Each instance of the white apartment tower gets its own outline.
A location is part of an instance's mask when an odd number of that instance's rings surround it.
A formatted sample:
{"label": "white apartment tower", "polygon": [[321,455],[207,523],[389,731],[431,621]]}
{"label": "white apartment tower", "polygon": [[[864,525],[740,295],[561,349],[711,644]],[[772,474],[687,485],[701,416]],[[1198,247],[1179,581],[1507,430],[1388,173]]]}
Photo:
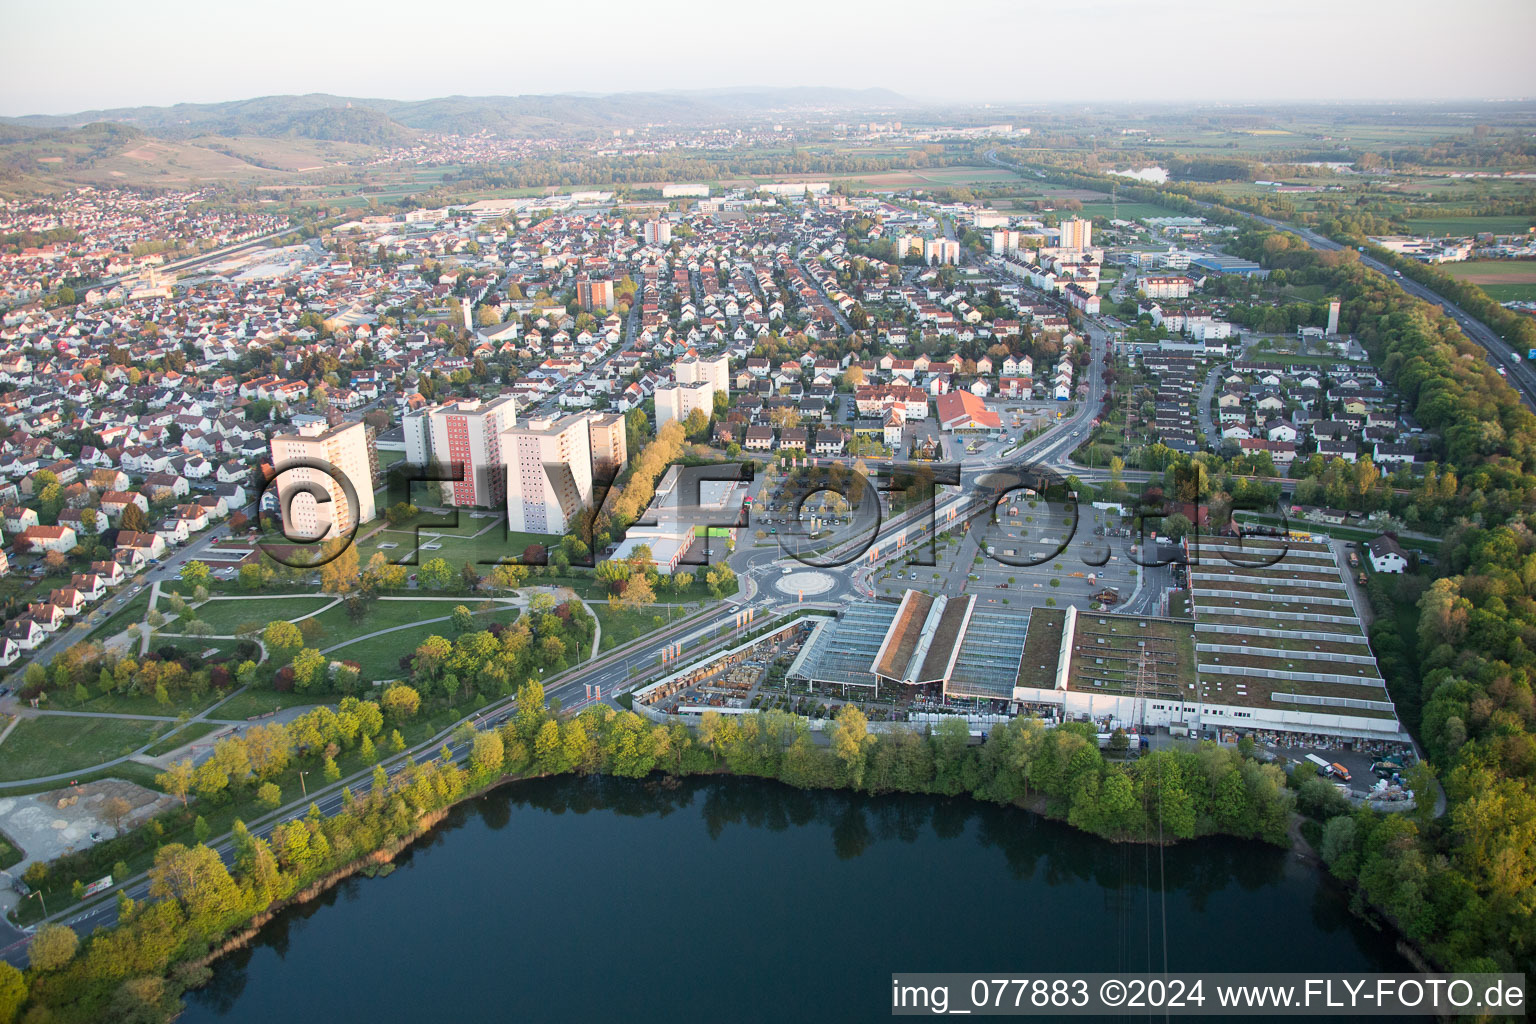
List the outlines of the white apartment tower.
{"label": "white apartment tower", "polygon": [[501,448],[503,431],[517,424],[515,397],[507,395],[489,401],[462,400],[405,414],[403,422],[407,462],[423,466],[433,461],[445,468],[463,466],[463,481],[441,483],[444,504],[465,507],[496,507],[506,498],[506,464]]}
{"label": "white apartment tower", "polygon": [[1081,218],[1070,218],[1060,222],[1059,227],[1060,236],[1059,247],[1065,249],[1085,250],[1091,247],[1091,239],[1092,227],[1091,221]]}
{"label": "white apartment tower", "polygon": [[505,459],[508,530],[552,535],[564,532],[578,511],[592,502],[592,458],[589,414],[578,413],[559,419],[537,418],[503,432],[500,445]]}
{"label": "white apartment tower", "polygon": [[646,220],[643,225],[643,237],[646,244],[661,246],[669,245],[671,240],[671,226],[669,221],[663,218]]}
{"label": "white apartment tower", "polygon": [[958,241],[942,238],[924,239],[923,246],[923,256],[924,262],[930,264],[955,264],[959,263],[960,247]]}
{"label": "white apartment tower", "polygon": [[677,361],[673,367],[675,383],[667,387],[658,387],[654,393],[657,427],[672,420],[685,420],[692,411],[699,409],[713,416],[715,392],[729,395],[729,369],[728,356],[722,355],[709,359],[690,356]]}
{"label": "white apartment tower", "polygon": [[614,413],[605,415],[589,414],[588,424],[592,465],[594,472],[600,475],[609,474],[616,476],[627,463],[627,439],[624,415]]}
{"label": "white apartment tower", "polygon": [[1339,320],[1341,309],[1341,302],[1338,298],[1329,301],[1328,317],[1325,332],[1325,336],[1336,336],[1339,331]]}
{"label": "white apartment tower", "polygon": [[[361,421],[327,427],[321,423],[300,427],[297,433],[273,436],[270,443],[272,463],[277,475],[279,504],[285,533],[292,540],[318,541],[343,535],[377,517],[366,427]],[[338,476],[346,478],[355,493],[351,501]]]}

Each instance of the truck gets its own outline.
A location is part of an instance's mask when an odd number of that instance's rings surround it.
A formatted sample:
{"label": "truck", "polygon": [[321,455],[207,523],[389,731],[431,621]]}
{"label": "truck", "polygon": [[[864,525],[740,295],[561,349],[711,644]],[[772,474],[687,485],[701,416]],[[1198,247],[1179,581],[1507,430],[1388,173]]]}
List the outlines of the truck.
{"label": "truck", "polygon": [[1321,774],[1328,775],[1332,773],[1332,768],[1331,763],[1318,755],[1309,753],[1305,755],[1305,760],[1315,765]]}

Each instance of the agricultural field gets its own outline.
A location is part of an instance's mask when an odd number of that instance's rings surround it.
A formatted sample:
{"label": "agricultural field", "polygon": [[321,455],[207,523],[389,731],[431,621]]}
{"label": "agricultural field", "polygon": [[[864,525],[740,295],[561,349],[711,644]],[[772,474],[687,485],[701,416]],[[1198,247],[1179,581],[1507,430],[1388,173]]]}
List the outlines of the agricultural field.
{"label": "agricultural field", "polygon": [[1521,300],[1536,301],[1536,261],[1520,260],[1481,260],[1442,264],[1440,268],[1455,278],[1477,284],[1496,301],[1504,302]]}
{"label": "agricultural field", "polygon": [[1532,217],[1521,215],[1500,215],[1496,216],[1470,216],[1415,219],[1405,222],[1411,233],[1433,237],[1448,236],[1462,237],[1484,232],[1499,234],[1526,234],[1536,221]]}

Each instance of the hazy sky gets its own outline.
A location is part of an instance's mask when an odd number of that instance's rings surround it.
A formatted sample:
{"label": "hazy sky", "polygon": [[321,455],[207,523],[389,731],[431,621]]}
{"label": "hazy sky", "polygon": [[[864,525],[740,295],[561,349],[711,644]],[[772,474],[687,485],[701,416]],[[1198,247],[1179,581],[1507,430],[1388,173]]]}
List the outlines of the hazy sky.
{"label": "hazy sky", "polygon": [[599,92],[751,85],[885,86],[912,97],[1019,101],[1503,98],[1536,96],[1531,47],[1536,40],[1536,2],[1528,0],[1337,0],[1080,0],[1045,9],[1027,0],[971,0],[953,5],[889,0],[761,0],[755,3],[668,0],[562,3],[527,0],[459,0],[453,3],[264,0],[159,0],[146,4],[79,0],[66,10],[8,0],[0,17],[0,112],[6,115],[237,99],[305,91],[409,99],[455,94]]}

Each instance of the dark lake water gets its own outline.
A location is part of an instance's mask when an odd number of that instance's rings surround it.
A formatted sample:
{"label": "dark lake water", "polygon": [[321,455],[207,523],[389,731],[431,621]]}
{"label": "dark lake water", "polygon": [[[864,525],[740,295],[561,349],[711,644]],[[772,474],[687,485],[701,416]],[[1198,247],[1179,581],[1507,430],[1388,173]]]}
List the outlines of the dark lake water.
{"label": "dark lake water", "polygon": [[773,783],[739,779],[690,780],[675,788],[617,780],[564,778],[513,784],[461,808],[405,856],[389,878],[348,880],[319,900],[279,916],[250,948],[221,961],[208,988],[189,994],[185,1022],[356,1021],[842,1021],[887,1018],[891,972],[1154,970],[1168,969],[1220,971],[1409,970],[1389,938],[1351,917],[1339,889],[1287,852],[1253,843],[1210,839],[1165,850],[1105,843],[1021,811],[956,799],[799,792]]}

